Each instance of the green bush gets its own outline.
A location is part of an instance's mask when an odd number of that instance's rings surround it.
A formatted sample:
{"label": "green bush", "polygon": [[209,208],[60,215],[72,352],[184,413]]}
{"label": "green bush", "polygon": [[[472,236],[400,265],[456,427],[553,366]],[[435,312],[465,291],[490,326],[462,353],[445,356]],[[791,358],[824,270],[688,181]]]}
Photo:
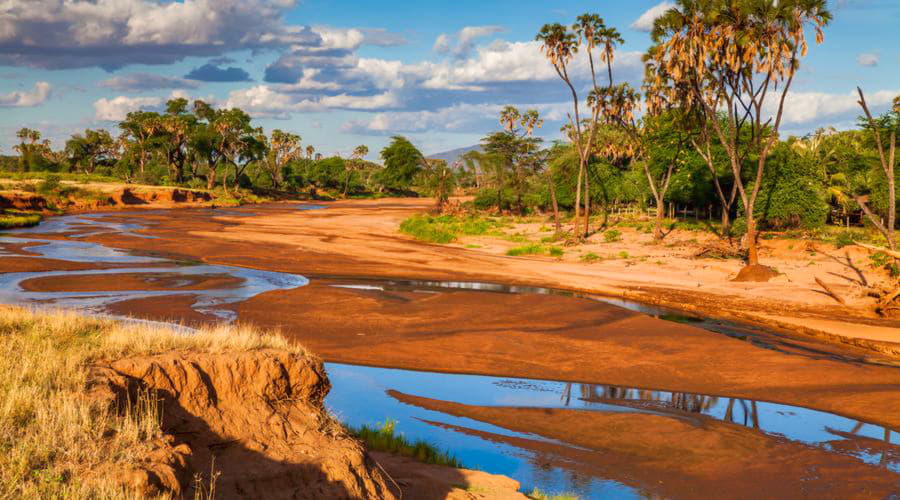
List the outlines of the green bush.
{"label": "green bush", "polygon": [[542,246],[538,244],[531,244],[527,245],[521,246],[509,249],[506,253],[506,255],[510,256],[535,255],[544,253],[544,250]]}
{"label": "green bush", "polygon": [[554,257],[560,258],[564,255],[564,251],[561,247],[555,246],[553,246],[549,248],[549,254]]}
{"label": "green bush", "polygon": [[61,177],[56,174],[52,174],[46,176],[44,180],[39,183],[37,187],[37,191],[44,194],[49,194],[58,191],[60,187],[61,181]]}
{"label": "green bush", "polygon": [[475,236],[489,233],[498,229],[500,224],[490,219],[475,217],[456,217],[448,215],[438,217],[421,214],[413,216],[403,221],[400,226],[400,231],[408,234],[421,241],[443,244],[452,243],[461,235]]}
{"label": "green bush", "polygon": [[604,233],[604,241],[607,243],[611,243],[621,241],[621,232],[614,229],[610,229]]}
{"label": "green bush", "polygon": [[854,234],[848,231],[843,231],[845,232],[838,233],[835,238],[835,245],[838,249],[855,244]]}
{"label": "green bush", "polygon": [[587,263],[592,263],[601,260],[600,256],[592,252],[582,255],[580,258],[581,261]]}

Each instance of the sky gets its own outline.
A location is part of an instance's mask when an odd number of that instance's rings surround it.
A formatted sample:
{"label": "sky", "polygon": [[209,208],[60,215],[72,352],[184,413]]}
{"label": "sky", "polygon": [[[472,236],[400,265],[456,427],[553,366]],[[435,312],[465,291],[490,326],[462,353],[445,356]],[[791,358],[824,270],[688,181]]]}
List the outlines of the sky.
{"label": "sky", "polygon": [[[407,136],[427,154],[470,146],[499,126],[497,116],[504,105],[538,109],[546,121],[538,133],[547,140],[556,139],[572,103],[566,89],[533,40],[543,23],[556,22],[571,24],[579,13],[596,12],[626,40],[617,50],[613,77],[639,87],[642,72],[641,55],[650,44],[649,29],[655,16],[673,4],[668,0],[489,0],[0,0],[0,154],[11,154],[19,127],[36,128],[59,149],[70,135],[89,127],[116,130],[116,125],[130,110],[160,110],[171,96],[205,100],[221,107],[241,107],[268,131],[277,128],[295,133],[322,153],[348,155],[357,144],[368,145],[373,160],[394,134]],[[874,112],[885,111],[900,87],[900,0],[828,0],[834,17],[822,45],[812,44],[791,89],[781,134],[803,135],[823,126],[852,127],[859,110],[852,92],[861,85]],[[580,61],[574,70],[581,85],[586,85],[587,65]]]}

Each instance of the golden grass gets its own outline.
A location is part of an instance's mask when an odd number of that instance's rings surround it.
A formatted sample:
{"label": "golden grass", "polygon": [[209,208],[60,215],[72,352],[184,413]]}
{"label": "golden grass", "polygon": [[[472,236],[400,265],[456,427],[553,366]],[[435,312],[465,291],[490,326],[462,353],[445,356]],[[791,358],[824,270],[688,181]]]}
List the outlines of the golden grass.
{"label": "golden grass", "polygon": [[152,397],[136,403],[121,413],[85,395],[89,366],[105,361],[177,350],[217,353],[274,348],[309,355],[302,347],[290,344],[280,336],[262,333],[247,327],[219,327],[186,334],[161,325],[128,323],[92,318],[62,311],[43,312],[0,306],[0,498],[122,498],[130,495],[115,486],[104,473],[138,461],[148,450],[148,441],[161,435],[159,414]]}

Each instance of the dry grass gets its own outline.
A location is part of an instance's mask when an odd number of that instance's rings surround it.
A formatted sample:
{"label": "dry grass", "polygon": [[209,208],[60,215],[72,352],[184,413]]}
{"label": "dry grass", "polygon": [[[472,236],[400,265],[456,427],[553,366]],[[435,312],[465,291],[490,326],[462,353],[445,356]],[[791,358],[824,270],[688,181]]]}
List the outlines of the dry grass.
{"label": "dry grass", "polygon": [[124,323],[87,317],[61,311],[41,312],[17,308],[0,307],[0,498],[121,498],[130,496],[110,483],[104,472],[138,461],[148,450],[148,441],[160,435],[159,411],[151,397],[136,403],[124,412],[118,412],[85,395],[89,366],[97,363],[131,356],[156,354],[174,350],[188,350],[213,353],[275,348],[308,355],[301,347],[289,344],[280,336],[260,333],[250,328],[224,327],[187,334],[158,325]]}

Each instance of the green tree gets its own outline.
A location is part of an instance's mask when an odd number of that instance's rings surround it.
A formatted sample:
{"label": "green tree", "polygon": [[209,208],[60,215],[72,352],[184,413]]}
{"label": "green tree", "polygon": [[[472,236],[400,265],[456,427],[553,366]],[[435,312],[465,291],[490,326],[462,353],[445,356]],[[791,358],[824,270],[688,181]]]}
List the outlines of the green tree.
{"label": "green tree", "polygon": [[83,134],[75,134],[66,142],[65,149],[72,167],[80,169],[84,173],[94,173],[97,164],[105,160],[112,161],[117,145],[107,130],[87,130]]}
{"label": "green tree", "polygon": [[[759,263],[756,236],[755,208],[767,159],[777,140],[785,102],[801,59],[806,53],[805,27],[812,25],[819,43],[823,40],[822,29],[832,18],[824,0],[747,0],[713,1],[677,0],[676,5],[655,21],[652,37],[654,43],[646,55],[648,78],[648,108],[652,110],[672,106],[703,115],[727,151],[734,177],[747,219],[747,262],[750,267]],[[744,177],[744,166],[752,161],[757,165],[751,178]],[[742,130],[745,125],[751,129],[750,142],[741,142]],[[774,116],[770,117],[770,98],[774,99]],[[725,121],[719,121],[719,110],[725,111]]]}
{"label": "green tree", "polygon": [[385,189],[396,191],[404,191],[409,189],[415,176],[422,167],[424,160],[422,153],[407,139],[401,136],[393,136],[390,144],[381,150],[381,157],[385,168],[379,174],[379,182]]}

